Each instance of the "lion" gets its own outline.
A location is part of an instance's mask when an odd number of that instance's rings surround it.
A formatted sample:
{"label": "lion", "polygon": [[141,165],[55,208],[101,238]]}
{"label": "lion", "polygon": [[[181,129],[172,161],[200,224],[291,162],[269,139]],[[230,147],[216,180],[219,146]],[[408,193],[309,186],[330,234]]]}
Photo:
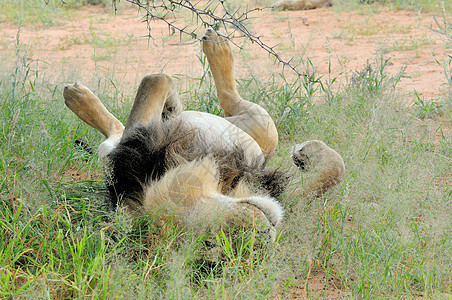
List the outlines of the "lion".
{"label": "lion", "polygon": [[287,172],[267,168],[267,162],[278,145],[278,134],[275,124],[266,110],[259,105],[243,99],[237,91],[234,72],[234,61],[228,39],[208,28],[202,39],[202,48],[207,58],[215,82],[219,103],[224,112],[224,117],[197,111],[185,111],[170,76],[162,74],[148,75],[142,79],[125,126],[109,112],[98,98],[85,86],[78,82],[65,86],[63,94],[67,107],[86,123],[104,135],[106,139],[100,145],[98,150],[100,159],[105,166],[107,185],[113,207],[124,206],[133,216],[142,216],[151,211],[164,219],[170,216],[175,223],[191,230],[212,231],[256,228],[263,239],[275,241],[277,228],[282,224],[284,210],[276,199],[283,193],[288,181]]}
{"label": "lion", "polygon": [[273,198],[282,192],[286,177],[283,173],[265,168],[268,158],[277,146],[278,136],[275,124],[267,111],[257,104],[242,99],[236,90],[232,52],[226,39],[209,28],[202,39],[203,50],[207,57],[215,82],[220,105],[224,111],[225,118],[199,111],[184,111],[179,96],[170,77],[163,74],[145,76],[140,83],[135,100],[125,126],[104,107],[99,98],[79,82],[65,86],[63,94],[66,104],[80,119],[103,134],[107,139],[99,145],[99,157],[106,167],[107,183],[113,205],[122,204],[134,215],[138,216],[150,211],[161,211],[161,215],[172,214],[176,223],[198,229],[201,224],[253,224],[259,227],[274,241],[276,227],[281,223],[283,212],[281,205]]}
{"label": "lion", "polygon": [[278,3],[277,3],[276,7],[282,10],[308,10],[317,8],[321,7],[332,6],[334,1],[330,0],[283,0]]}

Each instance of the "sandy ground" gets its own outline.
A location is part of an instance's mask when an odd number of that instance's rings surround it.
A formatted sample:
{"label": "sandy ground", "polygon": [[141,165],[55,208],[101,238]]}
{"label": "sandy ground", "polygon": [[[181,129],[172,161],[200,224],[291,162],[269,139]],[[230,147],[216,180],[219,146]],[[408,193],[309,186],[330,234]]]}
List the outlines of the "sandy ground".
{"label": "sandy ground", "polygon": [[[440,97],[444,92],[445,75],[441,64],[452,51],[448,49],[442,37],[428,28],[435,25],[433,15],[419,13],[412,11],[390,11],[380,7],[377,13],[366,13],[338,12],[331,7],[316,10],[288,12],[266,11],[255,13],[250,25],[251,30],[270,46],[277,45],[277,51],[286,60],[293,59],[294,66],[310,58],[318,75],[328,79],[330,69],[332,78],[338,76],[343,81],[354,72],[364,69],[367,61],[374,63],[378,53],[383,53],[385,58],[391,58],[388,70],[394,74],[402,68],[407,68],[398,87],[409,94],[415,91],[427,99]],[[179,35],[170,35],[166,25],[157,22],[151,23],[153,40],[146,38],[147,29],[136,9],[124,5],[114,14],[112,8],[90,7],[74,12],[66,19],[60,20],[61,25],[44,28],[31,25],[24,25],[20,31],[20,42],[23,48],[29,48],[29,58],[38,61],[38,68],[53,80],[80,81],[87,82],[101,76],[114,79],[127,85],[136,84],[145,74],[162,72],[182,78],[199,78],[202,74],[200,42],[186,38],[181,41]],[[259,46],[236,39],[243,49],[236,48],[236,67],[239,78],[245,78],[250,71],[260,78],[266,80],[273,74],[284,73],[289,79],[294,77],[294,73],[279,64]],[[18,25],[1,24],[0,39],[0,57],[12,59],[15,52],[15,43],[18,30]],[[299,64],[299,70],[303,73],[303,67]]]}
{"label": "sandy ground", "polygon": [[[265,11],[255,15],[249,27],[269,45],[278,45],[277,50],[286,61],[292,58],[295,65],[310,58],[318,74],[325,78],[338,76],[343,83],[354,72],[365,68],[367,61],[374,64],[377,53],[383,53],[385,58],[391,58],[388,70],[392,74],[406,68],[399,86],[408,99],[412,99],[414,91],[427,99],[435,99],[443,95],[446,80],[442,64],[450,52],[441,36],[434,33],[428,27],[434,25],[433,15],[407,11],[389,11],[382,8],[376,13],[337,12],[333,7],[308,11],[286,12]],[[153,40],[146,38],[147,30],[135,8],[124,6],[115,15],[111,8],[89,7],[73,13],[59,25],[45,28],[34,25],[23,25],[20,30],[20,42],[22,51],[28,49],[30,61],[53,82],[58,83],[78,81],[85,82],[96,82],[96,78],[111,78],[125,86],[137,86],[140,79],[146,74],[163,72],[178,77],[180,85],[189,78],[199,78],[202,74],[203,67],[200,61],[201,52],[199,42],[184,38],[180,40],[179,35],[169,35],[167,26],[160,23],[152,23]],[[242,50],[236,47],[236,69],[239,78],[244,78],[251,72],[265,81],[273,74],[284,73],[289,79],[294,78],[294,73],[276,64],[274,59],[259,47],[239,40],[234,40],[243,46]],[[310,276],[298,280],[287,292],[295,298],[311,296],[332,299],[346,297],[346,287],[342,287],[340,281],[320,272],[313,272]],[[0,27],[0,55],[5,65],[14,61],[16,39],[19,26],[2,23]],[[77,177],[78,173],[67,175]]]}

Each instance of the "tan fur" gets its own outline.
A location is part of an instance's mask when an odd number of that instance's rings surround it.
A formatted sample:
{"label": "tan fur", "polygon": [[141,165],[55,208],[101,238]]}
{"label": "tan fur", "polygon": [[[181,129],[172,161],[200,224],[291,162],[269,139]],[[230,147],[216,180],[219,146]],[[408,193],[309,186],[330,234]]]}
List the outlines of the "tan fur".
{"label": "tan fur", "polygon": [[[160,122],[165,114],[190,133],[190,141],[183,145],[174,144],[168,153],[173,156],[175,167],[166,172],[160,180],[144,183],[143,207],[138,200],[130,202],[129,208],[136,216],[151,211],[163,217],[170,216],[179,224],[194,230],[216,230],[220,228],[259,228],[273,240],[275,236],[275,229],[282,221],[283,209],[274,199],[265,195],[256,195],[255,188],[240,181],[232,192],[219,184],[218,166],[212,157],[208,157],[188,162],[178,160],[176,147],[204,147],[200,153],[217,150],[236,151],[238,146],[243,152],[245,161],[254,162],[273,152],[277,146],[278,136],[274,122],[264,108],[241,98],[236,89],[232,53],[227,40],[209,28],[203,38],[203,50],[207,57],[216,85],[219,102],[225,113],[225,118],[201,112],[189,111],[182,111],[182,104],[170,77],[162,74],[150,75],[143,78],[137,93],[134,104],[125,127],[105,108],[97,97],[86,87],[78,83],[66,86],[64,92],[65,103],[78,116],[89,125],[100,131],[107,138],[99,147],[100,157],[105,158],[118,144],[123,134],[138,126],[145,126],[154,120]],[[341,156],[320,141],[310,141],[293,147],[293,158],[299,162],[304,160],[310,167],[309,171],[313,176],[305,191],[306,195],[310,194],[319,195],[342,180],[345,168]]]}
{"label": "tan fur", "polygon": [[[171,216],[178,224],[196,230],[215,230],[221,228],[261,228],[271,239],[275,239],[275,229],[282,221],[283,209],[274,199],[264,195],[257,195],[253,187],[239,181],[233,191],[220,185],[218,164],[210,157],[187,162],[177,157],[182,149],[176,147],[204,147],[199,153],[222,150],[233,151],[238,147],[244,152],[244,160],[249,162],[264,159],[262,153],[267,155],[275,150],[278,140],[276,128],[270,116],[261,106],[242,99],[238,93],[235,84],[233,60],[231,49],[227,40],[209,28],[203,38],[203,50],[207,57],[215,81],[220,104],[224,111],[225,118],[201,112],[184,111],[177,92],[169,76],[161,74],[147,76],[143,78],[137,93],[134,104],[125,127],[114,117],[88,88],[78,83],[66,86],[63,93],[66,105],[87,124],[98,130],[107,138],[99,147],[100,158],[105,158],[118,144],[123,134],[138,126],[145,126],[154,120],[161,123],[164,114],[192,134],[188,143],[186,138],[184,144],[173,143],[168,153],[174,161],[175,167],[166,172],[160,180],[144,183],[143,207],[139,201],[131,200],[128,209],[137,216],[152,210],[162,217]],[[304,193],[306,197],[317,196],[325,192],[343,179],[345,170],[343,161],[339,154],[321,141],[310,141],[294,146],[292,156],[296,164],[309,174],[309,179]]]}
{"label": "tan fur", "polygon": [[[173,116],[181,119],[185,125],[202,134],[197,136],[202,136],[206,139],[198,142],[209,151],[216,149],[225,149],[240,146],[244,151],[246,161],[263,159],[261,148],[255,140],[240,128],[223,118],[208,113],[193,111],[182,111],[182,104],[169,76],[161,74],[155,74],[144,77],[141,83],[125,128],[125,132],[139,126],[145,126],[153,119],[161,120],[162,112],[169,106],[174,107]],[[117,146],[124,132],[124,126],[111,114],[94,94],[85,86],[77,82],[66,86],[63,95],[67,106],[86,123],[104,134],[107,138],[99,147],[99,155],[102,160]]]}
{"label": "tan fur", "polygon": [[71,85],[66,85],[63,92],[66,106],[78,116],[83,121],[103,134],[107,138],[99,147],[99,155],[102,161],[118,144],[124,132],[124,127],[122,123],[109,112],[101,102],[98,97],[93,94],[88,88],[78,82]]}
{"label": "tan fur", "polygon": [[326,192],[327,190],[341,182],[345,173],[345,166],[342,158],[336,151],[329,147],[324,142],[317,140],[312,140],[296,145],[292,149],[292,158],[295,164],[301,168],[303,172],[306,172],[308,176],[307,183],[304,192],[304,197],[316,197]]}
{"label": "tan fur", "polygon": [[114,136],[121,136],[124,130],[123,124],[109,112],[101,102],[89,89],[78,82],[77,82],[72,85],[66,85],[63,94],[66,106],[78,116],[82,120],[89,125],[102,133],[107,138]]}
{"label": "tan fur", "polygon": [[219,180],[219,176],[216,163],[212,158],[208,158],[193,161],[182,164],[168,171],[162,179],[156,182],[150,182],[146,188],[144,199],[144,206],[147,211],[157,208],[176,210],[191,207],[195,204],[198,199],[209,197],[218,192]]}
{"label": "tan fur", "polygon": [[144,212],[151,211],[159,213],[161,216],[170,215],[175,223],[184,226],[188,226],[192,230],[203,231],[214,228],[223,228],[223,230],[234,230],[238,228],[250,228],[256,226],[261,229],[266,228],[270,239],[275,240],[275,227],[280,224],[282,217],[282,208],[273,200],[267,197],[246,195],[246,190],[251,190],[241,183],[241,199],[221,194],[218,173],[218,168],[213,158],[209,157],[203,159],[185,163],[167,172],[161,180],[149,183],[146,187],[144,199]]}
{"label": "tan fur", "polygon": [[162,112],[170,106],[175,107],[176,111],[172,112],[177,115],[182,109],[182,104],[180,101],[178,93],[173,84],[171,77],[163,74],[155,74],[146,76],[143,78],[138,89],[134,103],[125,126],[126,131],[139,126],[147,126],[153,119],[161,120],[162,116]]}
{"label": "tan fur", "polygon": [[333,1],[331,0],[281,0],[276,6],[281,9],[284,10],[306,10],[313,9],[321,7],[329,6],[333,5]]}
{"label": "tan fur", "polygon": [[207,57],[212,74],[214,78],[220,105],[224,111],[225,119],[238,127],[248,134],[258,143],[261,148],[263,153],[267,155],[273,152],[276,148],[278,141],[278,135],[275,124],[265,109],[254,103],[242,99],[236,88],[234,72],[234,61],[229,43],[226,38],[220,35],[212,29],[208,29],[203,37],[203,50]]}

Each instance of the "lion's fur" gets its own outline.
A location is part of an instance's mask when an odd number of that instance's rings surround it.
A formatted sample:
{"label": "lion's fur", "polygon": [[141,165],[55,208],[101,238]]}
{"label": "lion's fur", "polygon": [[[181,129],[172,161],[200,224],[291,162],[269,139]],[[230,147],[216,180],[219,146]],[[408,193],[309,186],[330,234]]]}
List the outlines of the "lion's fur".
{"label": "lion's fur", "polygon": [[[235,189],[229,188],[231,193],[227,195],[222,193],[221,171],[213,155],[207,155],[203,158],[189,161],[180,156],[173,161],[173,167],[157,165],[153,174],[147,174],[156,179],[141,183],[141,191],[132,195],[122,194],[122,199],[133,215],[141,215],[151,211],[158,216],[157,221],[169,215],[176,224],[188,228],[192,231],[205,231],[209,230],[217,232],[219,228],[230,233],[238,228],[249,228],[254,227],[258,228],[270,239],[275,240],[275,227],[281,223],[284,209],[272,198],[264,195],[260,196],[256,195],[252,186],[243,180],[239,180]],[[116,191],[120,182],[114,182],[110,184],[110,191]],[[112,164],[121,156],[115,156],[115,151],[111,154]],[[112,177],[117,180],[118,175],[113,173]],[[117,195],[113,194],[112,200],[116,199]],[[175,160],[182,163],[176,165]],[[161,151],[158,155],[164,155]]]}
{"label": "lion's fur", "polygon": [[212,228],[212,224],[226,224],[228,228],[236,226],[251,226],[255,223],[268,229],[264,231],[273,239],[275,232],[274,228],[282,221],[282,209],[276,201],[267,195],[279,196],[283,192],[289,177],[282,171],[265,168],[266,160],[261,157],[251,160],[246,160],[244,150],[239,146],[212,149],[209,145],[201,142],[205,139],[202,131],[194,129],[175,115],[166,120],[152,120],[147,127],[142,126],[126,132],[117,146],[107,157],[107,184],[113,206],[119,204],[127,206],[135,216],[151,211],[164,215],[171,215],[176,223],[196,229]]}
{"label": "lion's fur", "polygon": [[179,95],[173,84],[171,77],[164,74],[153,74],[145,76],[141,81],[132,108],[125,126],[126,131],[139,126],[146,126],[151,120],[156,119],[166,118],[168,113],[173,114],[177,114],[181,112],[183,108]]}
{"label": "lion's fur", "polygon": [[278,141],[278,133],[275,125],[271,117],[265,109],[257,104],[243,99],[239,94],[236,88],[234,69],[234,60],[228,40],[223,36],[209,27],[202,38],[202,48],[208,60],[211,71],[213,75],[217,92],[218,100],[224,112],[225,120],[236,126],[242,130],[254,140],[255,140],[265,155],[269,155],[275,151]]}
{"label": "lion's fur", "polygon": [[199,199],[208,198],[213,196],[219,192],[219,174],[217,166],[213,157],[208,156],[203,159],[195,160],[181,164],[168,171],[160,180],[149,182],[144,189],[143,201],[143,205],[146,211],[154,210],[157,208],[166,211],[172,211],[176,213],[189,207],[194,207]]}
{"label": "lion's fur", "polygon": [[266,160],[258,158],[251,161],[244,160],[244,151],[239,146],[228,149],[212,149],[201,143],[203,133],[188,126],[181,120],[177,118],[171,118],[166,121],[153,121],[146,127],[139,127],[123,136],[120,142],[108,157],[107,171],[108,177],[107,183],[113,205],[117,204],[117,199],[123,199],[122,203],[132,207],[143,204],[143,192],[144,186],[153,181],[161,180],[164,174],[186,162],[198,161],[210,155],[217,165],[207,164],[203,166],[213,174],[217,174],[221,185],[221,192],[225,194],[231,194],[241,182],[248,183],[254,191],[258,190],[262,193],[278,197],[283,191],[289,177],[282,171],[265,168]]}
{"label": "lion's fur", "polygon": [[83,121],[103,134],[107,139],[100,145],[98,150],[100,159],[102,160],[117,146],[122,136],[124,130],[124,126],[119,120],[108,111],[97,96],[93,94],[90,90],[79,82],[75,82],[74,84],[66,85],[64,89],[63,96],[65,100],[65,105],[79,117]]}
{"label": "lion's fur", "polygon": [[107,138],[114,136],[121,136],[124,129],[124,127],[121,122],[114,117],[105,107],[97,96],[93,94],[90,90],[79,82],[75,82],[74,84],[65,86],[63,93],[63,98],[64,96],[66,106],[72,111],[81,119],[89,125],[99,131]]}
{"label": "lion's fur", "polygon": [[[265,196],[260,196],[244,193],[242,182],[242,189],[240,199],[236,194],[227,196],[222,194],[218,167],[213,156],[208,156],[202,159],[184,163],[168,171],[160,180],[151,182],[145,187],[143,201],[144,211],[157,211],[163,214],[171,214],[175,221],[185,226],[200,228],[211,226],[213,222],[220,224],[224,222],[232,224],[236,226],[243,222],[251,222],[257,217],[267,227],[274,227],[280,224],[283,212],[282,207],[272,198]],[[241,222],[237,222],[237,218],[241,218]]]}

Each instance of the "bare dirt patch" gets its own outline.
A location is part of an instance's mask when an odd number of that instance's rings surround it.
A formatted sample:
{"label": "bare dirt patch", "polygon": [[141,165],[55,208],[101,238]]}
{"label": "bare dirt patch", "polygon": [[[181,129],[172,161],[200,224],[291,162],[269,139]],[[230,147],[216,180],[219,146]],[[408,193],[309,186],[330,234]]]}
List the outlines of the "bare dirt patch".
{"label": "bare dirt patch", "polygon": [[[268,45],[280,45],[276,48],[286,60],[293,58],[295,64],[310,59],[318,74],[324,78],[340,76],[344,80],[357,70],[363,69],[367,62],[375,62],[376,53],[383,53],[385,57],[391,57],[389,71],[394,73],[405,67],[405,74],[398,87],[408,93],[415,91],[427,99],[442,96],[446,80],[441,63],[452,50],[446,47],[441,36],[432,32],[428,27],[434,24],[433,16],[412,11],[391,11],[380,8],[378,12],[359,14],[355,12],[338,12],[333,7],[314,10],[286,12],[266,11],[256,14],[250,26]],[[21,28],[20,37],[21,44],[29,47],[29,58],[39,61],[39,69],[55,80],[63,76],[64,80],[86,82],[102,76],[112,77],[128,85],[137,83],[145,74],[162,72],[184,78],[198,77],[202,76],[202,65],[197,57],[202,55],[199,43],[185,38],[181,41],[179,35],[169,35],[168,28],[162,23],[152,23],[153,40],[146,38],[147,30],[136,9],[123,6],[115,16],[111,8],[88,7],[75,12],[66,20],[62,20],[64,25],[42,28],[28,25]],[[239,77],[245,78],[250,71],[260,78],[267,79],[273,74],[284,72],[289,79],[295,74],[275,63],[274,59],[256,45],[245,43],[240,55],[236,55],[236,67]],[[0,51],[2,57],[14,58],[17,26],[9,24],[2,24]]]}
{"label": "bare dirt patch", "polygon": [[81,169],[74,167],[75,168],[68,169],[63,172],[63,178],[64,178],[69,182],[75,182],[93,180],[98,180],[98,181],[102,180],[102,176],[98,174],[93,174],[93,173],[83,169]]}
{"label": "bare dirt patch", "polygon": [[319,273],[312,275],[305,279],[301,281],[298,286],[294,286],[289,289],[289,295],[291,295],[286,298],[293,299],[344,299],[351,296],[345,287],[342,286],[341,281],[333,276],[325,274],[325,272],[319,272]]}

